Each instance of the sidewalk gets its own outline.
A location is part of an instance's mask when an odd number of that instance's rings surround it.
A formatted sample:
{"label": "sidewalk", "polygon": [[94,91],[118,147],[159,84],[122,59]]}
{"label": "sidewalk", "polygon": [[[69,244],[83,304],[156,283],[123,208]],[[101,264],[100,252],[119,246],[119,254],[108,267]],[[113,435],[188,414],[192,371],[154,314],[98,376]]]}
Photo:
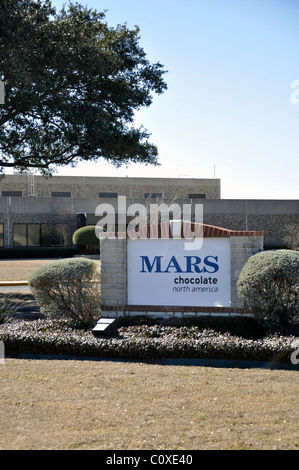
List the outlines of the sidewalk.
{"label": "sidewalk", "polygon": [[28,286],[28,281],[0,281],[0,294],[6,296],[15,295],[23,299],[23,303],[16,314],[13,316],[18,319],[29,320],[33,320],[43,318],[43,316],[40,312],[40,307],[36,303],[33,295],[31,294],[29,284]]}

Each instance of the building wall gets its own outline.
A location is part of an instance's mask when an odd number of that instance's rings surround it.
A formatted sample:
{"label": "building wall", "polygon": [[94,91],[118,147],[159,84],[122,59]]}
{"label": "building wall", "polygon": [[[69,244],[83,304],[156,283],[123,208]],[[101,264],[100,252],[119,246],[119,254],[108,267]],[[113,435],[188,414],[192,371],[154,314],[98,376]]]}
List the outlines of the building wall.
{"label": "building wall", "polygon": [[[285,237],[288,233],[288,227],[292,224],[299,224],[299,200],[239,200],[208,199],[193,202],[193,210],[195,202],[203,205],[203,223],[228,228],[232,230],[251,230],[264,231],[264,246],[281,246],[286,245]],[[112,205],[117,215],[118,207],[118,199],[83,198],[21,197],[0,197],[0,222],[4,227],[4,246],[12,246],[12,231],[13,223],[41,223],[57,221],[71,224],[71,231],[76,229],[76,217],[78,213],[85,213],[88,225],[96,224],[101,217],[95,217],[95,211],[97,206],[104,202]],[[136,199],[127,197],[127,206],[135,202],[143,204],[146,202],[144,198]],[[189,199],[182,199],[178,201],[181,205],[190,203]]]}
{"label": "building wall", "polygon": [[252,215],[248,215],[246,220],[245,214],[208,214],[204,213],[204,222],[213,225],[230,227],[233,230],[245,230],[246,228],[249,230],[264,230],[264,239],[265,247],[282,247],[287,245],[287,236],[291,228],[294,224],[298,225],[297,231],[299,231],[299,216],[296,214],[272,214]]}
{"label": "building wall", "polygon": [[[148,178],[114,177],[84,177],[54,176],[48,178],[38,175],[34,175],[34,182],[35,194],[39,197],[51,197],[52,192],[71,192],[71,196],[75,198],[95,198],[99,197],[99,192],[116,192],[120,195],[132,198],[143,198],[145,193],[162,193],[164,198],[170,199],[177,198],[182,198],[187,199],[189,195],[194,193],[205,194],[206,199],[215,198],[220,198],[220,179],[214,179],[172,178]],[[0,191],[22,191],[23,198],[28,196],[29,180],[28,175],[6,175],[0,182]]]}
{"label": "building wall", "polygon": [[208,224],[225,227],[233,230],[237,230],[264,231],[264,242],[265,246],[283,246],[287,244],[286,239],[291,227],[297,223],[299,231],[299,200],[225,200],[203,201],[203,222]]}
{"label": "building wall", "polygon": [[[71,231],[76,229],[76,217],[79,212],[85,214],[88,225],[96,224],[100,217],[95,216],[96,207],[103,203],[112,205],[118,214],[118,198],[99,197],[99,193],[117,193],[117,195],[126,197],[127,207],[134,203],[147,204],[165,202],[169,204],[175,202],[181,205],[192,203],[192,211],[196,204],[203,204],[203,222],[212,225],[226,227],[233,230],[251,230],[264,231],[264,240],[265,246],[285,246],[290,225],[299,224],[299,200],[228,200],[220,199],[220,179],[164,178],[127,178],[105,177],[70,177],[54,176],[50,178],[39,176],[34,176],[34,184],[35,196],[29,197],[29,175],[6,175],[0,182],[0,238],[3,227],[4,237],[4,247],[12,246],[12,239],[13,224],[18,223],[68,223]],[[3,191],[22,191],[22,197],[1,197]],[[145,199],[145,193],[163,193],[162,199]],[[52,192],[67,192],[72,197],[51,197]],[[190,194],[206,194],[206,199],[189,199]]]}

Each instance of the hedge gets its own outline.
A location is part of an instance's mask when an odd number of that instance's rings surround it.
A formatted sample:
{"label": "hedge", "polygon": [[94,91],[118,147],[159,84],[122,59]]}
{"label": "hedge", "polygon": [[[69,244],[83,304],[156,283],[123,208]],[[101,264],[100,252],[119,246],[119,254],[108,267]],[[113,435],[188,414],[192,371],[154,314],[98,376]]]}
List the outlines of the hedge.
{"label": "hedge", "polygon": [[96,226],[92,225],[93,226],[85,226],[78,229],[74,232],[73,237],[73,243],[76,245],[95,247],[99,248],[99,240],[95,233]]}
{"label": "hedge", "polygon": [[104,339],[94,337],[91,331],[80,330],[71,328],[66,322],[50,320],[36,320],[32,321],[17,321],[0,326],[0,339],[4,342],[6,355],[32,354],[111,358],[138,360],[145,360],[175,358],[217,359],[236,360],[273,361],[283,363],[290,363],[290,356],[295,349],[294,345],[295,337],[285,337],[273,336],[252,340],[208,330],[202,330],[197,327],[177,327],[157,325],[149,326],[143,326],[119,327],[119,336],[115,338]]}

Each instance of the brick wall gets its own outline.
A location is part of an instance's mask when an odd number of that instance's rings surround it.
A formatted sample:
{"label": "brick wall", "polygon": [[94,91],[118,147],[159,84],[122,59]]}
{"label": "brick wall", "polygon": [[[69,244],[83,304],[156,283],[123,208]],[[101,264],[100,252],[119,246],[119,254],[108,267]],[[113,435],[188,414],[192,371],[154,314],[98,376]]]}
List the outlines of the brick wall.
{"label": "brick wall", "polygon": [[101,287],[102,303],[108,306],[112,306],[116,305],[120,307],[127,303],[127,246],[126,239],[117,239],[103,238],[100,243],[101,249]]}
{"label": "brick wall", "polygon": [[251,214],[246,216],[245,214],[211,214],[204,212],[203,217],[203,222],[207,224],[229,227],[232,230],[245,230],[256,231],[264,231],[264,245],[270,247],[282,247],[287,245],[286,238],[289,232],[289,227],[295,224],[299,224],[299,214],[257,214],[255,215]]}
{"label": "brick wall", "polygon": [[[207,199],[213,199],[220,198],[220,179],[164,178],[134,178],[112,177],[73,177],[55,176],[48,178],[35,174],[34,179],[35,192],[38,197],[51,197],[52,192],[70,192],[73,198],[95,198],[99,197],[99,192],[116,192],[121,196],[125,196],[129,198],[144,198],[144,193],[163,193],[163,198],[174,199],[187,199],[191,193],[205,194]],[[22,191],[22,197],[28,197],[28,176],[24,175],[7,175],[0,180],[0,191]]]}

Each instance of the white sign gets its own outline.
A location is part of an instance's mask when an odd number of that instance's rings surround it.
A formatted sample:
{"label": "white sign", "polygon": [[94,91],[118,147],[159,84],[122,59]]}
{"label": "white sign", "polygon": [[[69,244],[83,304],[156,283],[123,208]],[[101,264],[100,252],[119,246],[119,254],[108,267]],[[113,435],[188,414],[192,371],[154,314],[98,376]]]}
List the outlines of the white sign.
{"label": "white sign", "polygon": [[230,243],[229,238],[204,238],[200,249],[185,250],[185,239],[144,239],[128,240],[127,256],[128,270],[128,305],[192,306],[208,306],[231,307],[231,292],[230,287],[231,283],[230,268]]}

